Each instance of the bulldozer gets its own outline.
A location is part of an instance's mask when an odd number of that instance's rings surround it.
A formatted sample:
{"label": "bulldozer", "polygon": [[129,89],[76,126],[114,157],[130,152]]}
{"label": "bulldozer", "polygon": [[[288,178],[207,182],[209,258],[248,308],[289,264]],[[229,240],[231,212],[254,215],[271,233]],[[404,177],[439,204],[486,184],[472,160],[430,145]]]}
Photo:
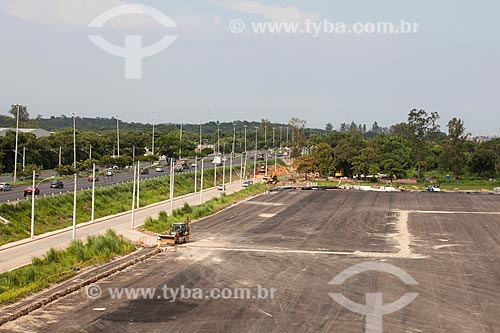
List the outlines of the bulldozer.
{"label": "bulldozer", "polygon": [[185,222],[180,222],[174,224],[171,230],[164,234],[159,234],[157,239],[158,243],[158,247],[162,247],[168,245],[172,245],[185,243],[189,242],[190,230],[190,221],[188,216]]}
{"label": "bulldozer", "polygon": [[265,184],[276,184],[278,181],[278,176],[274,173],[270,176],[264,176],[262,182]]}

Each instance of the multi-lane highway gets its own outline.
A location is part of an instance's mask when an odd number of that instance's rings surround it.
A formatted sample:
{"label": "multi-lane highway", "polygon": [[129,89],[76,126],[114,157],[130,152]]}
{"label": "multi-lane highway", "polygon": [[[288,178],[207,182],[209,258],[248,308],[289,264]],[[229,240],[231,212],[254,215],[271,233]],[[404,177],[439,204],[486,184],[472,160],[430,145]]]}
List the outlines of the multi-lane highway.
{"label": "multi-lane highway", "polygon": [[[74,186],[73,177],[69,176],[68,178],[62,180],[63,184],[63,188],[50,188],[51,180],[46,180],[42,182],[42,180],[54,175],[54,171],[42,172],[42,178],[36,180],[37,187],[41,190],[39,196],[55,195],[72,191]],[[133,168],[129,168],[122,170],[116,170],[113,176],[105,176],[105,169],[101,169],[98,173],[99,181],[96,182],[96,187],[129,182],[133,181]],[[32,185],[19,185],[13,187],[11,191],[0,192],[0,202],[10,202],[24,199],[24,190]],[[147,167],[145,165],[140,168],[149,168],[149,174],[140,174],[141,179],[146,179],[151,178],[168,176],[169,172],[169,166],[161,165],[164,171],[160,172],[155,171],[156,166],[151,166]],[[86,174],[79,176],[77,183],[77,190],[90,188],[92,185]],[[214,167],[209,158],[204,163],[204,169],[210,169]],[[194,172],[195,167],[191,165],[195,160],[188,161],[190,168],[183,173]],[[234,159],[232,165],[239,165],[240,159]],[[201,171],[201,162],[198,162],[198,171]],[[9,180],[4,176],[1,181],[9,182]],[[226,166],[229,167],[229,160]]]}

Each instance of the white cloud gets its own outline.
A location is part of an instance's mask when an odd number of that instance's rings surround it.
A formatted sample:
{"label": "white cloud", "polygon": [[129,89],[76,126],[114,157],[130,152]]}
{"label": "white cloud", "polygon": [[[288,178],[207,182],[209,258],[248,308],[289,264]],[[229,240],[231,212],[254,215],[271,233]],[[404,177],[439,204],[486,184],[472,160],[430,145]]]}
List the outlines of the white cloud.
{"label": "white cloud", "polygon": [[306,12],[301,10],[296,7],[290,6],[268,5],[260,3],[256,1],[232,1],[230,2],[218,0],[209,0],[213,3],[221,6],[227,9],[240,12],[259,15],[267,18],[274,22],[304,22],[308,19],[314,21],[320,20],[320,14],[313,12]]}
{"label": "white cloud", "polygon": [[[31,21],[41,25],[58,27],[63,26],[86,26],[96,17],[106,11],[114,7],[125,4],[122,0],[118,0],[28,0],[8,0],[0,5],[0,9],[9,14],[27,21]],[[116,29],[151,27],[157,25],[154,19],[141,15],[125,15],[109,22],[109,26]]]}

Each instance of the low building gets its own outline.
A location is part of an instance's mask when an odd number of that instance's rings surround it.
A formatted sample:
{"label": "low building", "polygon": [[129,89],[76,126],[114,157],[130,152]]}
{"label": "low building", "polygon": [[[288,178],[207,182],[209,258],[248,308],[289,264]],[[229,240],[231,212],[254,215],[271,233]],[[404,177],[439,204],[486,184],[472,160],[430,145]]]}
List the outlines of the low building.
{"label": "low building", "polygon": [[[36,136],[37,138],[50,136],[51,132],[48,131],[43,129],[33,129],[23,128],[19,128],[19,132],[24,133],[30,133]],[[6,136],[7,132],[11,131],[15,132],[17,130],[14,128],[0,128],[0,136]]]}

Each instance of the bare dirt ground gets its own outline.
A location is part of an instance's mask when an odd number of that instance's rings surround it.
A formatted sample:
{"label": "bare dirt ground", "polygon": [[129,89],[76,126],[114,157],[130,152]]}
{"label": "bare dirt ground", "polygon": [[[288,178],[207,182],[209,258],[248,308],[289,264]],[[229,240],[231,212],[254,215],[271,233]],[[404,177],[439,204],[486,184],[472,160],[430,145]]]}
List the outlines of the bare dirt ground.
{"label": "bare dirt ground", "polygon": [[[500,332],[500,196],[433,193],[397,193],[342,191],[303,191],[295,190],[260,196],[193,225],[193,241],[187,245],[160,254],[97,283],[103,294],[90,299],[88,290],[76,292],[1,327],[0,332],[294,332],[367,332],[365,315],[355,313],[334,301],[328,293],[341,293],[353,302],[365,304],[369,293],[383,293],[383,304],[394,302],[407,293],[419,293],[408,306],[384,315],[380,332]],[[394,265],[411,275],[418,284],[410,285],[390,274],[373,270],[352,276],[341,285],[329,284],[335,276],[354,265],[368,262]],[[155,288],[150,296],[112,298],[109,288]],[[169,288],[199,288],[204,293],[202,298],[188,297],[173,299],[162,292],[165,285]],[[208,293],[215,288],[222,289],[249,288],[253,297],[214,297]],[[259,288],[268,292],[268,298],[259,293]]]}

